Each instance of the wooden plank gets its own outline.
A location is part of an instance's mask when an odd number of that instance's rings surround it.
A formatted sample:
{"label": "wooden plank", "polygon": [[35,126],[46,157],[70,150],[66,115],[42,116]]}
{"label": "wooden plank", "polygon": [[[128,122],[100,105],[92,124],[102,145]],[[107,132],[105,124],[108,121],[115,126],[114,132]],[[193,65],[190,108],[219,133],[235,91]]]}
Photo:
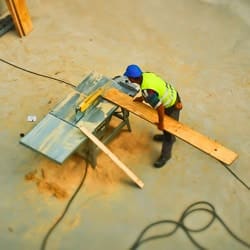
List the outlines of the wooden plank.
{"label": "wooden plank", "polygon": [[120,159],[107,148],[104,144],[87,129],[83,126],[82,127],[81,125],[77,127],[93,142],[112,160],[116,163],[116,165],[126,173],[140,188],[143,188],[144,184],[126,165],[120,161]]}
{"label": "wooden plank", "polygon": [[15,7],[17,15],[23,31],[23,34],[26,35],[31,32],[31,31],[33,28],[31,20],[27,6],[25,0],[11,0],[13,3]]}
{"label": "wooden plank", "polygon": [[13,0],[6,0],[6,3],[8,8],[11,15],[16,29],[20,37],[24,36],[24,33],[20,23],[16,12],[15,7],[12,1]]}
{"label": "wooden plank", "polygon": [[[217,142],[205,136],[183,124],[177,121],[166,115],[164,118],[164,129],[169,132],[173,134],[179,138],[194,146],[215,158],[224,163],[230,165],[238,156],[236,153],[226,148]],[[106,91],[103,95],[104,98],[124,108],[145,120],[154,123],[158,122],[158,116],[156,111],[149,106],[143,103],[133,102],[133,99],[129,96],[113,88]]]}
{"label": "wooden plank", "polygon": [[18,31],[18,33],[21,37],[26,35],[31,32],[32,28],[33,28],[30,16],[26,5],[25,0],[6,0],[6,3],[10,12],[11,15],[17,31]]}

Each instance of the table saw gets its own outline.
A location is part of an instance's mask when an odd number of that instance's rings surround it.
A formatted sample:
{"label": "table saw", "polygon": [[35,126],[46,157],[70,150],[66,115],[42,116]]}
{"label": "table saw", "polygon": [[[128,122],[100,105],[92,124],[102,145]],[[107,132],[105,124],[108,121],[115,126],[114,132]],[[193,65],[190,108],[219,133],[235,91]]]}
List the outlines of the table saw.
{"label": "table saw", "polygon": [[[31,131],[21,138],[20,143],[42,154],[60,164],[61,164],[70,156],[75,153],[79,154],[89,161],[92,166],[96,166],[96,158],[99,150],[78,128],[78,123],[85,127],[104,143],[107,144],[126,126],[129,131],[131,131],[129,120],[129,112],[123,108],[104,99],[99,95],[94,94],[100,89],[115,88],[130,96],[135,96],[139,90],[138,86],[132,83],[125,76],[118,76],[112,79],[102,76],[97,76],[92,73],[85,77],[81,83],[77,86],[44,117]],[[112,117],[117,117],[120,121],[118,125],[107,133]],[[93,100],[83,111],[79,108],[85,100]],[[92,95],[96,95],[94,99]]]}

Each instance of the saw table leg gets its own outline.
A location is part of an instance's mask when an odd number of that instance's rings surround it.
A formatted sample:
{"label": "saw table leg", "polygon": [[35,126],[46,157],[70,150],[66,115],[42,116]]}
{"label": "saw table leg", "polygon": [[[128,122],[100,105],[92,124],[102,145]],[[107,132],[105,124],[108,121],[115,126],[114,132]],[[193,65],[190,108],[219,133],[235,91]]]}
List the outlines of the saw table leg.
{"label": "saw table leg", "polygon": [[[124,126],[127,126],[129,132],[131,132],[131,128],[129,120],[129,112],[125,109],[122,108],[120,112],[115,111],[112,115],[105,120],[102,124],[97,127],[94,133],[94,134],[98,139],[102,141],[103,144],[108,144],[111,140],[115,138]],[[83,143],[79,148],[78,147],[77,153],[87,160],[91,165],[94,169],[96,167],[97,161],[97,157],[100,150],[95,144],[90,141]],[[110,123],[112,116],[114,116],[120,119],[122,121],[108,134],[106,133]]]}
{"label": "saw table leg", "polygon": [[122,108],[122,110],[124,121],[125,121],[128,128],[129,132],[131,132],[131,128],[129,118],[129,111],[125,110],[127,109]]}
{"label": "saw table leg", "polygon": [[121,108],[121,113],[116,112],[114,115],[124,121],[124,125],[127,125],[129,132],[131,132],[131,128],[129,120],[129,111],[125,110],[127,109]]}
{"label": "saw table leg", "polygon": [[89,140],[88,140],[82,144],[78,149],[76,152],[79,155],[89,162],[92,167],[94,168],[96,166],[97,162],[96,160],[97,156],[97,148],[95,144],[94,144]]}

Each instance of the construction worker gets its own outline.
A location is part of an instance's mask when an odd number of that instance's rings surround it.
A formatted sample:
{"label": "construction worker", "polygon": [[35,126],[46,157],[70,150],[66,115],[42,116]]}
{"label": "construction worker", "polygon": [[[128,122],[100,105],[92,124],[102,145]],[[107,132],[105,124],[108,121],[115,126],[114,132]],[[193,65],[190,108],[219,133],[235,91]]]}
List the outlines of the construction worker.
{"label": "construction worker", "polygon": [[132,64],[127,67],[124,75],[128,77],[131,82],[139,84],[141,91],[142,95],[139,97],[135,97],[134,101],[140,102],[144,101],[150,104],[153,108],[157,110],[158,116],[158,121],[157,126],[159,130],[164,132],[161,134],[154,135],[153,139],[156,141],[162,141],[162,147],[160,157],[154,162],[154,166],[157,168],[163,167],[167,161],[171,158],[171,154],[173,143],[176,141],[175,136],[164,130],[164,116],[165,114],[169,116],[178,121],[179,119],[179,114],[182,107],[180,97],[178,93],[175,88],[155,74],[150,72],[143,72],[138,65]]}

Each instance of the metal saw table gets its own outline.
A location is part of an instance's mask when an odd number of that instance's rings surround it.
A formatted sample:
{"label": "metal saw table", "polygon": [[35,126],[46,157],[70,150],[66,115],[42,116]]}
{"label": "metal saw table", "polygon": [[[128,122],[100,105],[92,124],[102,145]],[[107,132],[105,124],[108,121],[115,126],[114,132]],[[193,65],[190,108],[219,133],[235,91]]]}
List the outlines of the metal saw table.
{"label": "metal saw table", "polygon": [[[131,96],[136,95],[137,91],[129,86],[126,79],[122,77],[112,80],[106,77],[96,78],[93,74],[89,74],[81,83],[49,112],[30,132],[20,139],[20,143],[42,154],[60,164],[61,164],[70,156],[75,153],[79,154],[89,161],[92,166],[96,166],[96,158],[99,150],[76,126],[80,123],[90,131],[104,143],[106,144],[114,138],[121,130],[125,125],[131,131],[129,120],[129,112],[126,110],[104,99],[100,96],[84,113],[76,114],[75,108],[88,96],[99,88],[107,85],[118,89]],[[120,119],[119,123],[111,132],[107,133],[110,122],[113,116],[114,116]]]}

